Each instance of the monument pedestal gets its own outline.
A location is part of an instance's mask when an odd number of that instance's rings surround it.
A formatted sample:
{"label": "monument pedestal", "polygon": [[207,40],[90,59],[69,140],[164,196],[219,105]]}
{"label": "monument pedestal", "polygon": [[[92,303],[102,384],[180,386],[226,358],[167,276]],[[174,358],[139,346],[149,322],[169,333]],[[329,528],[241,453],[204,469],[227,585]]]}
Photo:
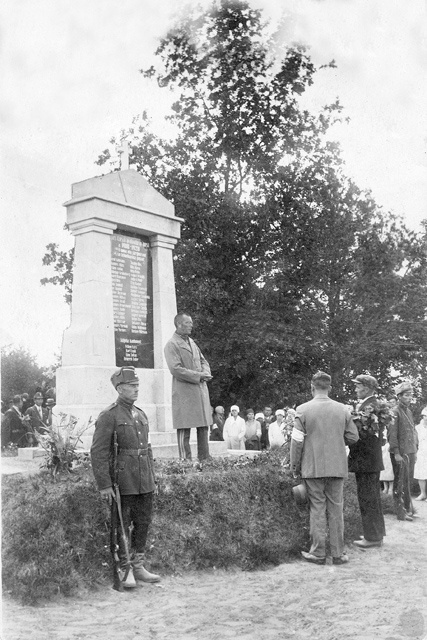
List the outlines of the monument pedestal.
{"label": "monument pedestal", "polygon": [[[74,415],[83,422],[96,418],[100,411],[113,402],[117,395],[110,381],[111,374],[121,365],[135,365],[140,382],[138,405],[147,413],[152,434],[156,436],[158,446],[176,443],[176,435],[172,430],[171,392],[172,378],[164,359],[163,347],[174,331],[173,319],[176,314],[176,301],[173,268],[173,249],[179,238],[181,219],[174,216],[174,207],[139,174],[131,169],[85,180],[72,186],[72,199],[66,203],[68,228],[75,237],[73,288],[70,326],[64,333],[62,352],[62,365],[57,371],[57,404],[55,411]],[[91,433],[87,432],[83,438],[85,448],[90,447]],[[125,346],[118,355],[119,345]],[[159,434],[165,434],[163,443]]]}

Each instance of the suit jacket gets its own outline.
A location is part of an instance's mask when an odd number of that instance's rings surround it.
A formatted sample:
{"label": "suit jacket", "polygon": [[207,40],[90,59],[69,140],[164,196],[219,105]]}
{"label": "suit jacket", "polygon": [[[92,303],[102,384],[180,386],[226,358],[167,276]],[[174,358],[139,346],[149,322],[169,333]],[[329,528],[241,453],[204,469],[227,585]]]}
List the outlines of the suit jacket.
{"label": "suit jacket", "polygon": [[212,416],[208,388],[206,382],[200,382],[202,374],[211,375],[210,367],[196,343],[190,337],[188,342],[175,332],[166,345],[164,351],[167,364],[173,377],[172,388],[172,402],[173,428],[180,429],[205,426],[209,426],[212,422]]}
{"label": "suit jacket", "polygon": [[211,427],[210,440],[213,441],[223,441],[223,433],[225,418],[218,415],[214,414],[213,423]]}
{"label": "suit jacket", "polygon": [[[382,453],[382,445],[383,435],[380,430],[379,437],[370,433],[361,432],[359,441],[350,446],[350,451],[348,459],[349,471],[357,473],[362,472],[370,473],[379,472],[384,469]],[[363,411],[366,406],[371,405],[376,409],[379,403],[375,396],[370,396],[364,400],[359,407],[359,411]]]}
{"label": "suit jacket", "polygon": [[395,418],[389,429],[389,435],[390,453],[404,455],[402,454],[416,453],[418,448],[418,436],[414,424],[412,413],[409,408],[404,408],[399,403],[395,410]]}
{"label": "suit jacket", "polygon": [[298,472],[301,467],[301,478],[320,478],[329,477],[346,478],[348,474],[347,462],[345,445],[355,442],[359,439],[357,428],[352,419],[349,411],[344,405],[329,398],[315,398],[310,401],[297,407],[294,430],[299,431],[304,435],[301,442],[296,441],[293,433],[291,441],[291,469]]}
{"label": "suit jacket", "polygon": [[26,447],[28,443],[27,433],[29,428],[22,423],[22,418],[14,408],[11,408],[6,411],[2,425],[2,446],[5,446],[11,442],[21,447]]}
{"label": "suit jacket", "polygon": [[47,408],[42,407],[42,419],[40,416],[37,405],[34,405],[26,410],[25,414],[31,417],[30,424],[33,431],[42,432],[42,434],[45,430],[43,423],[47,426],[49,419],[49,412]]}

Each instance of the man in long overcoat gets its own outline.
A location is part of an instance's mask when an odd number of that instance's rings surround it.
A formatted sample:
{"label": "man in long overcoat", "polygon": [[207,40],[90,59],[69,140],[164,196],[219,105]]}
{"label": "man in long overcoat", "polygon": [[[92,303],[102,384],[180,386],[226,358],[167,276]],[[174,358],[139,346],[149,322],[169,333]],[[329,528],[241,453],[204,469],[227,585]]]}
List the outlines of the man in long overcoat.
{"label": "man in long overcoat", "polygon": [[[380,482],[380,471],[384,469],[382,454],[383,434],[381,428],[377,434],[361,430],[359,441],[350,447],[350,451],[348,459],[349,471],[355,473],[358,499],[362,522],[363,538],[353,542],[358,547],[364,549],[381,546],[386,532],[382,508]],[[363,374],[355,377],[354,381],[358,400],[357,411],[362,413],[366,410],[376,410],[378,406],[378,400],[375,394],[378,386],[377,380],[372,376]]]}
{"label": "man in long overcoat", "polygon": [[208,389],[206,382],[212,379],[210,367],[198,346],[190,336],[193,325],[192,319],[188,314],[180,313],[174,319],[176,331],[166,345],[164,351],[167,364],[173,377],[172,390],[172,402],[173,428],[177,430],[179,458],[191,460],[191,449],[189,444],[191,428],[197,428],[197,448],[199,461],[209,458],[208,435],[209,426],[212,422],[211,408]]}
{"label": "man in long overcoat", "polygon": [[330,546],[334,564],[342,564],[348,562],[348,556],[344,554],[343,487],[343,481],[348,475],[346,452],[345,446],[357,442],[359,433],[346,406],[329,398],[329,392],[331,388],[331,378],[327,373],[319,371],[311,379],[312,400],[297,407],[295,420],[291,440],[291,469],[295,476],[300,475],[305,480],[310,508],[310,525],[311,547],[309,552],[302,552],[303,559],[318,564],[326,564],[326,527],[328,518],[330,540]]}

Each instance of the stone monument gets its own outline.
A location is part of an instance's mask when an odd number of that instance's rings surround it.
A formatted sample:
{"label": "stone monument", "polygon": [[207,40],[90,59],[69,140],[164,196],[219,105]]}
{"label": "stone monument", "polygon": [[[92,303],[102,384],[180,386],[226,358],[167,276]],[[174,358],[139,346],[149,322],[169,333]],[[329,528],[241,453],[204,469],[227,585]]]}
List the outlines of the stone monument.
{"label": "stone monument", "polygon": [[175,435],[172,431],[171,392],[171,375],[164,360],[163,347],[174,330],[173,319],[176,313],[176,300],[173,269],[173,249],[180,236],[181,219],[174,215],[174,206],[159,193],[136,171],[128,169],[127,149],[124,143],[119,150],[122,155],[122,170],[83,181],[72,185],[72,199],[65,203],[68,228],[75,237],[73,288],[70,327],[63,332],[62,365],[57,371],[57,410],[72,414],[84,420],[97,417],[100,411],[117,397],[109,380],[115,368],[128,364],[136,367],[140,381],[139,403],[146,411],[152,432],[170,432],[170,443],[175,442]]}

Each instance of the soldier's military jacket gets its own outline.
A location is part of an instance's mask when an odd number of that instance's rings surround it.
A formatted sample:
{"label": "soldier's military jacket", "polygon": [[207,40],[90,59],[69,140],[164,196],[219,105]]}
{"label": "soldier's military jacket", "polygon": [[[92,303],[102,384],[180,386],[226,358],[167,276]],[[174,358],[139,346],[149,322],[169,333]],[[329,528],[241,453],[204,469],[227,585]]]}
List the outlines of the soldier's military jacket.
{"label": "soldier's military jacket", "polygon": [[111,462],[113,451],[113,433],[117,431],[118,449],[117,465],[119,490],[122,495],[130,495],[148,493],[154,491],[155,485],[152,450],[149,441],[149,428],[147,416],[142,410],[119,397],[117,401],[101,412],[96,422],[91,451],[92,467],[96,482],[99,490],[113,486],[113,471]]}

